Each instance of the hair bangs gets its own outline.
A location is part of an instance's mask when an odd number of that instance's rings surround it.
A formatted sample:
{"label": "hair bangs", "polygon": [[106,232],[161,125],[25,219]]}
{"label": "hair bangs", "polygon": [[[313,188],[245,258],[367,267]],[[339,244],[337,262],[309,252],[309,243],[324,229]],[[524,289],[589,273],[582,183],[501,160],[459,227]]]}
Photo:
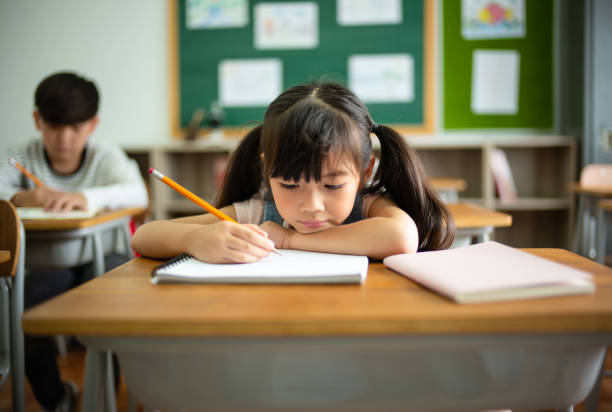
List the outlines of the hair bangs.
{"label": "hair bangs", "polygon": [[329,166],[330,156],[336,154],[341,156],[335,157],[338,161],[349,159],[353,161],[355,170],[359,171],[361,161],[359,139],[354,136],[357,131],[348,116],[315,98],[311,97],[299,102],[275,119],[264,126],[262,145],[264,156],[264,173],[269,177],[279,177],[288,181],[297,181],[303,178],[309,182],[311,178],[320,182],[323,166]]}

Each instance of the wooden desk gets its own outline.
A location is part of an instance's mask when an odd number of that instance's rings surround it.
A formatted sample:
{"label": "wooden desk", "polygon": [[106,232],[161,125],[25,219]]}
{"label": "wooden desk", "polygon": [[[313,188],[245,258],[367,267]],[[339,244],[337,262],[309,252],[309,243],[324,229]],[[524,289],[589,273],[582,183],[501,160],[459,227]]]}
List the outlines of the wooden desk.
{"label": "wooden desk", "polygon": [[97,393],[90,385],[101,368],[97,353],[108,349],[117,352],[130,394],[147,408],[172,409],[205,407],[211,410],[442,410],[451,411],[501,408],[524,409],[564,408],[584,399],[597,377],[607,346],[612,340],[612,270],[561,249],[540,249],[527,251],[595,274],[595,294],[469,305],[458,305],[375,263],[370,265],[367,281],[362,285],[152,285],[149,281],[150,271],[160,261],[138,258],[26,312],[22,320],[25,332],[35,334],[76,334],[88,345],[86,385],[83,400],[84,410],[95,411]]}
{"label": "wooden desk", "polygon": [[600,261],[601,259],[597,255],[597,248],[596,235],[597,237],[596,221],[598,213],[598,200],[612,197],[612,189],[602,189],[586,188],[576,182],[569,185],[570,191],[576,196],[578,196],[578,209],[573,235],[572,247],[573,251],[587,257]]}
{"label": "wooden desk", "polygon": [[456,228],[456,237],[452,247],[464,246],[476,242],[488,241],[495,227],[507,227],[512,225],[512,216],[508,214],[488,209],[468,203],[450,203],[446,205],[454,219]]}
{"label": "wooden desk", "polygon": [[467,186],[467,182],[463,179],[457,178],[440,178],[430,178],[429,181],[433,187],[444,201],[450,203],[455,203],[459,201],[459,192],[465,190]]}
{"label": "wooden desk", "polygon": [[3,263],[9,260],[11,255],[9,250],[0,250],[0,263]]}
{"label": "wooden desk", "polygon": [[98,276],[104,273],[104,254],[118,249],[118,244],[122,245],[128,256],[131,256],[130,237],[128,226],[131,217],[142,213],[143,208],[132,208],[100,213],[94,217],[83,219],[44,219],[22,220],[26,233],[26,267],[70,267],[93,261],[96,275]]}

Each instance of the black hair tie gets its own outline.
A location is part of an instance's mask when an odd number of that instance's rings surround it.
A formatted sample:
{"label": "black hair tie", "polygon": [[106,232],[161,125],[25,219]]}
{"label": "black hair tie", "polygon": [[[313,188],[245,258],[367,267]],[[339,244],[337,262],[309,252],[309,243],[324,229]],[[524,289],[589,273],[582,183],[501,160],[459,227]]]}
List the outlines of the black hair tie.
{"label": "black hair tie", "polygon": [[371,134],[372,133],[376,134],[379,130],[379,125],[377,123],[373,123],[371,130]]}

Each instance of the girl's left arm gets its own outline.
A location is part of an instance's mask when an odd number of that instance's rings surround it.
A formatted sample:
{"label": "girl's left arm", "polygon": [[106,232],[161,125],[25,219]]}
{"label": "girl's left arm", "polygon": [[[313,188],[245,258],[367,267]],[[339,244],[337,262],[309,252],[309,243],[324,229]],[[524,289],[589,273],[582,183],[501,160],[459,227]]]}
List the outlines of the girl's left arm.
{"label": "girl's left arm", "polygon": [[[393,254],[406,253],[413,253],[417,251],[419,242],[417,228],[412,218],[402,210],[391,200],[380,195],[373,203],[370,208],[368,217],[360,221],[344,225],[340,225],[318,232],[310,234],[302,234],[293,230],[283,229],[286,233],[277,237],[278,233],[269,233],[271,238],[277,242],[280,237],[281,244],[276,244],[276,248],[282,248],[344,254],[365,255],[375,259],[382,259]],[[261,225],[264,230],[269,231],[268,222]],[[277,224],[275,228],[269,228],[274,232],[280,228]]]}

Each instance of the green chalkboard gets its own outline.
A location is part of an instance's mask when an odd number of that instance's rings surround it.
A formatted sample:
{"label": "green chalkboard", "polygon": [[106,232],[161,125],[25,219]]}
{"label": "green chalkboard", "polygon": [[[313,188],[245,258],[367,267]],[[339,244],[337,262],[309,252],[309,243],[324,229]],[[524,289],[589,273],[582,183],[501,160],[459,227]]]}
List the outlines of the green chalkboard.
{"label": "green chalkboard", "polygon": [[[443,30],[444,128],[449,129],[476,128],[533,128],[548,129],[553,127],[553,79],[554,75],[553,48],[553,0],[525,0],[525,37],[518,38],[466,40],[461,33],[461,24],[462,9],[461,0],[444,0],[443,5]],[[504,115],[496,114],[474,114],[471,109],[472,63],[473,52],[477,49],[506,50],[516,50],[520,56],[518,107],[517,113]]]}
{"label": "green chalkboard", "polygon": [[[314,0],[318,6],[319,38],[318,48],[310,49],[278,50],[261,50],[254,47],[253,9],[260,1],[250,0],[248,24],[241,28],[191,29],[186,28],[186,0],[179,0],[176,10],[178,40],[177,96],[178,112],[176,118],[182,129],[188,124],[193,112],[199,108],[208,109],[212,101],[219,99],[218,70],[220,62],[227,59],[278,58],[282,63],[283,89],[312,80],[324,78],[348,84],[347,69],[349,55],[359,54],[409,53],[414,60],[414,98],[411,102],[367,104],[372,116],[379,123],[402,125],[424,129],[433,124],[431,94],[433,79],[424,78],[433,74],[430,64],[432,23],[427,20],[431,18],[431,0],[411,0],[403,2],[402,12],[403,18],[401,24],[361,26],[340,26],[336,20],[336,1],[324,0]],[[262,121],[266,106],[258,107],[224,107],[226,118],[223,126],[248,126],[249,122]]]}

